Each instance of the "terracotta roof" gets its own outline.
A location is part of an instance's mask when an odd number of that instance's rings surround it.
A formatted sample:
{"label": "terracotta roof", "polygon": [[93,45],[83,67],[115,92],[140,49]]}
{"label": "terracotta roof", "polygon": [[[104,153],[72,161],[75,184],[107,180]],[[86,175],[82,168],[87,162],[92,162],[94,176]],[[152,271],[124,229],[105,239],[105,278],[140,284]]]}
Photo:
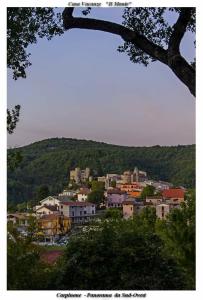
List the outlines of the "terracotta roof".
{"label": "terracotta roof", "polygon": [[61,202],[61,204],[69,206],[86,206],[95,205],[95,204],[88,202],[73,201],[67,201],[65,202]]}
{"label": "terracotta roof", "polygon": [[163,197],[168,198],[184,198],[184,190],[182,189],[176,188],[178,189],[173,188],[175,189],[167,189],[162,192]]}

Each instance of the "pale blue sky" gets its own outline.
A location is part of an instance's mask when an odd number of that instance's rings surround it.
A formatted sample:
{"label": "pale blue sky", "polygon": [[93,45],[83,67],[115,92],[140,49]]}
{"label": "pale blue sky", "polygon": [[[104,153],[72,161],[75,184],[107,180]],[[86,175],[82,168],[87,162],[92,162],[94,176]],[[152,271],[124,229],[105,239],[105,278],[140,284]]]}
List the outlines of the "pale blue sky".
{"label": "pale blue sky", "polygon": [[[122,44],[121,38],[107,33],[74,29],[67,32],[62,37],[57,37],[50,41],[40,39],[37,44],[30,47],[32,65],[27,71],[27,78],[14,81],[9,71],[8,78],[8,107],[18,104],[22,105],[20,121],[14,134],[8,137],[8,146],[21,146],[35,141],[53,137],[68,137],[101,141],[116,144],[138,146],[159,144],[164,145],[190,144],[195,143],[195,100],[188,90],[167,67],[158,62],[152,64],[147,68],[130,62],[129,57],[116,51],[117,47]],[[122,10],[118,9],[101,8],[94,9],[91,16],[121,22]],[[191,60],[194,55],[193,45],[191,36],[187,34],[182,46],[185,57]]]}

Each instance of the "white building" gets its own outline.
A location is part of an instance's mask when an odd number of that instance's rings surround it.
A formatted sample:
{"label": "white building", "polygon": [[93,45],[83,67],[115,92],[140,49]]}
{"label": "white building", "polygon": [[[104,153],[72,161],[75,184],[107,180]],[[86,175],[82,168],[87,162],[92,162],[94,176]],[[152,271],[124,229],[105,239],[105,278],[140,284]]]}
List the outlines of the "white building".
{"label": "white building", "polygon": [[57,206],[59,207],[60,200],[54,197],[50,196],[49,196],[44,199],[38,202],[40,202],[40,205],[36,205],[33,209],[35,211],[36,211],[40,208],[44,206]]}
{"label": "white building", "polygon": [[88,202],[71,201],[69,202],[61,202],[59,208],[59,212],[63,215],[67,217],[71,218],[72,223],[84,223],[90,221],[94,216],[95,218],[96,209],[95,204]]}
{"label": "white building", "polygon": [[58,194],[59,197],[62,196],[74,197],[76,194],[76,192],[72,190],[63,190],[63,192]]}
{"label": "white building", "polygon": [[87,201],[88,197],[88,195],[90,192],[91,191],[87,188],[81,188],[79,192],[77,194],[77,200],[81,202]]}
{"label": "white building", "polygon": [[36,216],[39,216],[53,214],[58,214],[59,212],[59,205],[45,205],[47,204],[40,206],[36,209]]}

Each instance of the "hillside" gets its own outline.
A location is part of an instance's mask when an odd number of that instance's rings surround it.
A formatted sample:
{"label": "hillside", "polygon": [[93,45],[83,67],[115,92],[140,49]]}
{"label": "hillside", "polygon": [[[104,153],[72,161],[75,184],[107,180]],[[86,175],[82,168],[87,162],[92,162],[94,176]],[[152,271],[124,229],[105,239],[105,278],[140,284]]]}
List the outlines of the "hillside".
{"label": "hillside", "polygon": [[20,148],[8,150],[9,153],[13,152],[20,151],[23,159],[18,168],[14,171],[8,170],[8,201],[17,203],[34,199],[34,197],[37,187],[43,184],[48,185],[51,193],[54,194],[61,191],[68,182],[69,171],[77,166],[81,168],[89,167],[97,172],[97,175],[103,175],[107,173],[121,173],[128,169],[133,169],[136,165],[139,169],[146,170],[150,178],[169,181],[177,185],[183,185],[186,187],[194,187],[195,183],[195,145],[180,146],[171,146],[135,147],[120,146],[91,141],[65,138],[54,138],[37,142]]}

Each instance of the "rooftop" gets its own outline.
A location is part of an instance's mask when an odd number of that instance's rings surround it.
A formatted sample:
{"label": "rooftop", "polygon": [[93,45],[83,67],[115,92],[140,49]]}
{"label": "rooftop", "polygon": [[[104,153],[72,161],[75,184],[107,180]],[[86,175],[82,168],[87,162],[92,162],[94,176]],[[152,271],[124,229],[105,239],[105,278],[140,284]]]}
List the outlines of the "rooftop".
{"label": "rooftop", "polygon": [[179,188],[174,188],[172,189],[168,189],[163,191],[162,193],[163,197],[168,198],[184,198],[184,194],[185,194],[184,190]]}
{"label": "rooftop", "polygon": [[61,204],[69,206],[90,206],[95,205],[95,204],[88,202],[73,201],[67,201],[65,202],[61,202]]}

